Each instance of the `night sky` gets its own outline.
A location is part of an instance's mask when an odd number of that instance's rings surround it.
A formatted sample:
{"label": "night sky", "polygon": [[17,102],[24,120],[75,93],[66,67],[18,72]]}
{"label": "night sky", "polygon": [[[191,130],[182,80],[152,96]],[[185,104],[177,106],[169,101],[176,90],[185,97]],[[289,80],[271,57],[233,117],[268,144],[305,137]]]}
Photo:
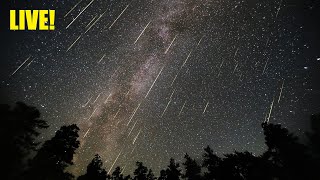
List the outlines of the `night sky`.
{"label": "night sky", "polygon": [[319,2],[296,0],[166,0],[93,0],[59,1],[46,0],[33,2],[16,0],[8,3],[8,9],[56,9],[55,31],[8,31],[9,23],[1,23],[1,88],[2,102],[12,104],[18,100],[37,107],[51,127],[42,134],[42,140],[50,138],[60,126],[75,123],[80,127],[80,138],[81,144],[74,158],[75,165],[69,169],[77,175],[84,173],[87,165],[96,153],[100,154],[108,172],[117,166],[123,166],[125,175],[132,172],[136,161],[142,161],[157,173],[168,164],[170,156],[181,162],[185,152],[200,160],[204,147],[209,145],[219,154],[248,150],[257,155],[265,150],[264,140],[261,122],[279,123],[301,136],[308,127],[308,118],[313,113],[319,112],[320,79],[319,18]]}

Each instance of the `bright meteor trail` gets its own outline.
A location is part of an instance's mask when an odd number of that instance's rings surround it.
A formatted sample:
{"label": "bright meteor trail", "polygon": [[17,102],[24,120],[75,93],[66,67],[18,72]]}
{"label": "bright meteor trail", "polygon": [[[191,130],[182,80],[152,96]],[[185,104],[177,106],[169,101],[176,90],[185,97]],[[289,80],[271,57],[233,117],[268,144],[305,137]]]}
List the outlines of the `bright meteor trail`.
{"label": "bright meteor trail", "polygon": [[114,21],[109,27],[110,30],[112,27],[117,21],[126,10],[129,6],[128,4],[125,8]]}
{"label": "bright meteor trail", "polygon": [[132,144],[134,145],[137,139],[141,132],[141,128],[138,133],[134,139]]}
{"label": "bright meteor trail", "polygon": [[134,44],[136,44],[136,43],[145,31],[151,22],[151,20],[144,28],[138,37],[135,41]]}
{"label": "bright meteor trail", "polygon": [[94,0],[93,0],[81,11],[80,12],[66,27],[67,30],[79,16],[94,2]]}
{"label": "bright meteor trail", "polygon": [[107,174],[111,174],[110,173],[113,167],[117,161],[122,152],[122,149],[120,152],[113,163],[109,170]]}
{"label": "bright meteor trail", "polygon": [[280,89],[280,93],[278,98],[278,102],[279,104],[281,99],[284,86],[284,79],[283,81]]}
{"label": "bright meteor trail", "polygon": [[18,68],[10,75],[12,76],[26,63],[30,58],[32,56],[29,56]]}
{"label": "bright meteor trail", "polygon": [[167,53],[174,42],[177,36],[176,34],[175,36],[171,42],[169,46],[164,53],[164,54],[168,54]]}
{"label": "bright meteor trail", "polygon": [[158,74],[156,78],[152,84],[150,88],[145,96],[146,99],[148,95],[156,82],[161,73],[164,68],[163,66],[162,68]]}
{"label": "bright meteor trail", "polygon": [[206,111],[209,104],[209,100],[207,103],[208,104],[206,104],[202,114],[204,114]]}
{"label": "bright meteor trail", "polygon": [[127,124],[127,127],[129,125],[135,115],[141,104],[140,102],[139,104],[134,111],[129,120]]}
{"label": "bright meteor trail", "polygon": [[68,52],[74,45],[81,37],[83,35],[80,35],[68,48],[66,52]]}
{"label": "bright meteor trail", "polygon": [[272,112],[274,104],[274,97],[273,100],[270,106],[269,112],[267,117],[266,122],[269,123]]}
{"label": "bright meteor trail", "polygon": [[180,116],[180,115],[182,112],[187,102],[188,101],[185,101],[179,112],[178,116]]}
{"label": "bright meteor trail", "polygon": [[67,14],[70,14],[72,10],[73,10],[83,1],[81,0],[73,6],[65,15],[64,18],[67,16],[69,15]]}

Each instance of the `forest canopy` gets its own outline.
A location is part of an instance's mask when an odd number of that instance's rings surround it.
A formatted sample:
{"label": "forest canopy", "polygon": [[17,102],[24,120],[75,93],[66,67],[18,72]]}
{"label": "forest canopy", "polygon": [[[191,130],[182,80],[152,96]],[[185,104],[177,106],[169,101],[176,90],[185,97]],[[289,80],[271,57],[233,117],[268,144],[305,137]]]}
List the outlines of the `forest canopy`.
{"label": "forest canopy", "polygon": [[242,152],[234,151],[233,153],[225,154],[221,157],[214,153],[213,148],[209,146],[205,147],[202,153],[202,161],[198,162],[186,153],[183,162],[178,162],[171,158],[168,162],[168,166],[159,173],[159,177],[155,176],[153,171],[141,162],[136,162],[136,168],[132,174],[128,175],[122,175],[123,167],[116,167],[112,172],[108,174],[103,165],[103,161],[99,154],[95,155],[92,160],[87,166],[86,173],[77,177],[66,171],[66,168],[73,165],[73,157],[80,144],[79,137],[79,128],[75,124],[63,126],[58,130],[52,138],[44,142],[36,142],[37,138],[42,130],[49,127],[48,123],[44,120],[40,118],[40,113],[38,109],[21,102],[17,102],[13,108],[8,105],[0,105],[0,111],[3,123],[0,129],[4,164],[1,169],[3,171],[1,179],[16,180],[30,179],[35,180],[70,180],[74,179],[83,180],[153,180],[157,179],[162,180],[177,180],[181,179],[196,180],[272,180],[276,179],[285,180],[311,180],[320,179],[319,169],[320,161],[320,114],[312,115],[310,119],[311,131],[306,133],[308,142],[304,144],[299,141],[299,137],[292,133],[279,124],[265,123],[261,125],[265,137],[266,151],[259,156],[247,151]]}

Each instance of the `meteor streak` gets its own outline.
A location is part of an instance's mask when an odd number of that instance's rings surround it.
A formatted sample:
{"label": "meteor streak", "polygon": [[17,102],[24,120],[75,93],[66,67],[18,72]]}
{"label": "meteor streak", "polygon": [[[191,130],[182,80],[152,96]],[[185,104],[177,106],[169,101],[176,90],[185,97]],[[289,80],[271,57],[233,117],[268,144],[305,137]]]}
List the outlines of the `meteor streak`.
{"label": "meteor streak", "polygon": [[273,100],[270,106],[270,108],[268,116],[266,122],[269,123],[272,112],[274,103],[274,97]]}
{"label": "meteor streak", "polygon": [[135,41],[134,44],[136,44],[136,43],[145,31],[151,22],[151,20],[144,28],[143,30]]}
{"label": "meteor streak", "polygon": [[130,131],[127,137],[129,137],[131,133],[138,121],[137,119]]}
{"label": "meteor streak", "polygon": [[162,118],[163,116],[166,111],[168,107],[171,102],[171,99],[170,99],[166,106],[166,107],[161,115]]}
{"label": "meteor streak", "polygon": [[264,74],[267,67],[267,66],[269,59],[270,58],[268,58],[265,64],[262,74]]}
{"label": "meteor streak", "polygon": [[104,102],[105,105],[107,103],[109,98],[111,97],[111,92]]}
{"label": "meteor streak", "polygon": [[105,53],[98,62],[99,63],[103,60],[106,55]]}
{"label": "meteor streak", "polygon": [[219,68],[221,69],[222,65],[223,67],[224,60],[224,58],[221,63]]}
{"label": "meteor streak", "polygon": [[182,112],[184,108],[187,101],[185,101],[178,115],[179,117]]}
{"label": "meteor streak", "polygon": [[65,14],[64,19],[67,15],[68,17],[68,14],[70,14],[72,10],[73,10],[83,1],[81,0],[76,4]]}
{"label": "meteor streak", "polygon": [[152,85],[148,91],[145,97],[146,99],[151,90],[158,78],[164,68],[163,66],[162,68],[158,74]]}
{"label": "meteor streak", "polygon": [[134,145],[136,140],[137,140],[138,137],[141,132],[141,129],[140,129],[137,135],[134,139],[133,141],[133,145]]}
{"label": "meteor streak", "polygon": [[100,92],[94,101],[93,104],[97,101],[101,94]]}
{"label": "meteor streak", "polygon": [[127,165],[125,165],[121,172],[122,175],[124,171],[125,170]]}
{"label": "meteor streak", "polygon": [[281,8],[281,7],[283,0],[281,0],[279,6],[277,10],[276,17],[277,18],[280,10]]}
{"label": "meteor streak", "polygon": [[169,99],[172,99],[173,94],[175,93],[175,88],[171,94]]}
{"label": "meteor streak", "polygon": [[190,56],[192,52],[192,50],[191,50],[188,55],[184,62],[180,68],[181,69],[186,63]]}
{"label": "meteor streak", "polygon": [[238,63],[237,63],[233,71],[234,74],[238,66]]}
{"label": "meteor streak", "polygon": [[201,42],[204,37],[203,35],[200,40],[198,42],[196,47],[198,47],[199,46]]}
{"label": "meteor streak", "polygon": [[166,50],[164,54],[168,54],[167,53],[175,40],[177,36],[176,34],[173,40],[172,40],[169,46]]}
{"label": "meteor streak", "polygon": [[126,10],[129,6],[128,4],[125,8],[120,14],[109,27],[110,30],[111,28],[121,16]]}
{"label": "meteor streak", "polygon": [[[180,68],[181,69],[187,62],[190,56],[191,56],[192,50],[191,50],[188,55],[184,62]],[[197,48],[199,46],[204,36],[202,36],[202,37],[198,42],[196,46]]]}
{"label": "meteor streak", "polygon": [[68,52],[81,37],[83,35],[81,34],[69,47],[66,52]]}
{"label": "meteor streak", "polygon": [[119,107],[118,111],[116,113],[113,118],[113,121],[115,119],[119,112],[121,108]]}
{"label": "meteor streak", "polygon": [[97,109],[97,107],[96,107],[88,119],[88,122],[90,120]]}
{"label": "meteor streak", "polygon": [[28,68],[34,60],[35,58],[35,57],[22,69],[24,70]]}
{"label": "meteor streak", "polygon": [[29,56],[18,68],[10,75],[12,76],[26,63],[30,58],[32,56]]}
{"label": "meteor streak", "polygon": [[172,100],[172,97],[175,92],[175,89],[174,89],[169,98],[169,102],[167,103],[166,107],[161,115],[162,118],[167,109]]}
{"label": "meteor streak", "polygon": [[114,165],[118,159],[122,152],[122,149],[120,152],[113,163],[109,170],[107,174],[110,174],[110,172],[112,169]]}
{"label": "meteor streak", "polygon": [[233,58],[235,59],[236,56],[239,50],[239,46],[236,50]]}
{"label": "meteor streak", "polygon": [[209,104],[209,100],[206,105],[202,114],[204,114],[205,113],[207,108]]}
{"label": "meteor streak", "polygon": [[179,73],[179,71],[175,76],[170,86],[171,87],[174,83]]}
{"label": "meteor streak", "polygon": [[101,18],[105,13],[106,11],[100,15],[94,22],[93,24],[92,22],[92,26],[91,24],[90,26],[84,33],[84,34],[88,32]]}
{"label": "meteor streak", "polygon": [[266,122],[267,121],[268,113],[266,113],[264,122]]}
{"label": "meteor streak", "polygon": [[130,153],[131,156],[134,151],[136,147],[136,144]]}
{"label": "meteor streak", "polygon": [[92,98],[92,95],[87,102],[86,101],[85,105],[82,105],[82,107],[86,107],[89,103]]}
{"label": "meteor streak", "polygon": [[86,132],[84,136],[82,137],[85,138],[89,132],[89,130],[92,128],[90,127]]}
{"label": "meteor streak", "polygon": [[280,92],[278,100],[278,104],[280,102],[282,95],[284,84],[284,79],[282,85],[280,89],[281,89]]}
{"label": "meteor streak", "polygon": [[130,94],[130,88],[127,93],[126,92],[125,97],[128,96],[129,92]]}
{"label": "meteor streak", "polygon": [[130,118],[129,122],[127,123],[127,127],[129,125],[135,115],[141,104],[140,102],[139,104],[135,110],[134,111]]}
{"label": "meteor streak", "polygon": [[95,16],[94,16],[92,20],[87,24],[85,28],[86,28],[96,19],[97,15]]}
{"label": "meteor streak", "polygon": [[70,22],[66,28],[67,30],[75,20],[88,8],[94,1],[95,0],[92,0],[79,14]]}

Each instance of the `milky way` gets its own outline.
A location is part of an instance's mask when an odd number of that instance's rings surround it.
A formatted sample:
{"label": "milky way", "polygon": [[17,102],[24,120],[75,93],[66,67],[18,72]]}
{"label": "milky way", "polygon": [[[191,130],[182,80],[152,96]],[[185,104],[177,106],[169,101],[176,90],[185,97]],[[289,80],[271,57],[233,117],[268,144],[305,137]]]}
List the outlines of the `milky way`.
{"label": "milky way", "polygon": [[27,32],[15,42],[15,50],[9,53],[6,68],[1,74],[2,85],[11,97],[10,102],[19,100],[37,106],[51,127],[41,138],[48,139],[61,125],[75,123],[80,127],[80,138],[81,144],[74,158],[75,165],[69,169],[77,175],[84,173],[86,166],[97,153],[103,158],[106,169],[109,173],[117,166],[123,166],[125,174],[132,172],[136,161],[142,161],[156,172],[167,165],[171,156],[181,162],[184,153],[188,153],[197,159],[201,158],[202,148],[209,144],[218,154],[231,152],[235,150],[248,150],[258,154],[265,150],[261,122],[280,123],[299,134],[307,126],[304,120],[312,113],[320,111],[319,106],[309,102],[320,90],[312,85],[312,73],[319,64],[319,56],[308,52],[312,42],[304,38],[305,28],[303,23],[304,11],[312,10],[313,4],[303,4],[298,1],[289,2],[280,0],[246,1],[180,0],[129,0],[116,1],[82,0],[70,2],[45,2],[35,5],[31,3],[19,4],[12,2],[12,6],[43,7],[56,9],[56,30],[51,32]]}

